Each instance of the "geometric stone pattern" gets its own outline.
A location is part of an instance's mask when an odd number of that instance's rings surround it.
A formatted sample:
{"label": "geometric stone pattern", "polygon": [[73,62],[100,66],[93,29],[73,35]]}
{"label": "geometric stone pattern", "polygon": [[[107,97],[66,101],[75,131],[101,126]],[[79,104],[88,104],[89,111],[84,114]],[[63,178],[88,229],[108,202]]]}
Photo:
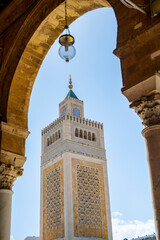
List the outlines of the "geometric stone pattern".
{"label": "geometric stone pattern", "polygon": [[100,193],[100,186],[99,181],[98,170],[95,168],[91,168],[84,166],[77,165],[77,172],[78,192],[78,201],[79,209],[78,207],[79,218],[79,222],[87,222],[90,224],[94,223],[100,225],[102,224],[101,218]]}
{"label": "geometric stone pattern", "polygon": [[63,168],[62,161],[60,161],[56,163],[49,167],[44,170],[43,185],[43,240],[48,240],[60,238],[64,237],[64,201],[63,180]]}
{"label": "geometric stone pattern", "polygon": [[[98,169],[84,166],[77,165],[77,173],[78,193],[78,209],[79,221],[79,225],[83,224],[85,228],[86,223],[90,225],[90,229],[93,226],[99,227],[102,232],[102,220],[101,213],[100,192],[100,184],[99,180]],[[95,230],[95,237],[97,236]],[[82,235],[83,237],[83,233],[82,231]],[[85,230],[84,233],[86,232]],[[86,235],[85,233],[84,236]]]}
{"label": "geometric stone pattern", "polygon": [[53,226],[57,226],[61,224],[61,178],[60,167],[58,167],[56,168],[47,174],[46,179],[46,200],[47,224],[47,228],[51,228]]}
{"label": "geometric stone pattern", "polygon": [[106,212],[105,197],[104,183],[103,174],[103,165],[101,164],[76,159],[72,159],[72,174],[73,196],[73,203],[74,225],[74,237],[94,237],[102,239],[108,239],[107,222]]}

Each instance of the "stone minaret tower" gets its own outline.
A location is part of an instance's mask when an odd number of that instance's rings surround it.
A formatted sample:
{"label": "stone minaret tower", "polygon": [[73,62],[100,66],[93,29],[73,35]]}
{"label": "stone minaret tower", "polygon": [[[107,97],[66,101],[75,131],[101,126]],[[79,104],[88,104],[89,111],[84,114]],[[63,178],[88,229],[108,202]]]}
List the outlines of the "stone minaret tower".
{"label": "stone minaret tower", "polygon": [[112,235],[111,220],[109,198],[107,170],[107,166],[104,143],[103,125],[99,123],[84,118],[84,114],[83,101],[79,100],[72,90],[72,82],[70,77],[69,91],[66,97],[59,105],[59,118],[42,130],[42,147],[41,170],[41,206],[40,239],[45,240],[62,239],[66,240],[87,239],[103,239],[112,240]]}

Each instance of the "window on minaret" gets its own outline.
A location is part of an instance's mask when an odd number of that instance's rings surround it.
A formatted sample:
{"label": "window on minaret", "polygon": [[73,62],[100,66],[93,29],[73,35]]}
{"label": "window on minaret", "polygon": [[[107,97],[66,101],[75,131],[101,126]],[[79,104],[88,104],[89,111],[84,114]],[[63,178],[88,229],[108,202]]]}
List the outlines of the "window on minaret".
{"label": "window on minaret", "polygon": [[76,127],[75,132],[75,136],[78,137],[78,129]]}
{"label": "window on minaret", "polygon": [[49,137],[47,140],[47,146],[49,146]]}
{"label": "window on minaret", "polygon": [[88,132],[88,140],[91,140],[91,134],[92,133]]}
{"label": "window on minaret", "polygon": [[60,130],[58,130],[58,139],[61,137],[60,132]]}
{"label": "window on minaret", "polygon": [[87,139],[87,133],[88,132],[84,131],[84,139]]}
{"label": "window on minaret", "polygon": [[55,140],[55,137],[53,133],[52,140],[53,138],[53,144]]}
{"label": "window on minaret", "polygon": [[66,113],[66,109],[65,108],[62,112],[62,116],[63,115]]}
{"label": "window on minaret", "polygon": [[92,141],[96,141],[95,133],[92,133]]}
{"label": "window on minaret", "polygon": [[50,144],[52,144],[52,136],[50,136]]}
{"label": "window on minaret", "polygon": [[80,138],[83,138],[83,132],[80,128]]}
{"label": "window on minaret", "polygon": [[78,117],[80,117],[80,113],[79,109],[75,108],[73,110],[73,116]]}

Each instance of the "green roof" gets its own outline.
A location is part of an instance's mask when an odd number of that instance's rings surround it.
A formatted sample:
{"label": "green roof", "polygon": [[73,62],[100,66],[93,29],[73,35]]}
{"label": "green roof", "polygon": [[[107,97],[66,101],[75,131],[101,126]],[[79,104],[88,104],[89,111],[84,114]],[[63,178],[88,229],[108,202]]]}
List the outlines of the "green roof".
{"label": "green roof", "polygon": [[67,95],[65,99],[69,97],[73,98],[78,99],[78,98],[72,90],[70,90]]}

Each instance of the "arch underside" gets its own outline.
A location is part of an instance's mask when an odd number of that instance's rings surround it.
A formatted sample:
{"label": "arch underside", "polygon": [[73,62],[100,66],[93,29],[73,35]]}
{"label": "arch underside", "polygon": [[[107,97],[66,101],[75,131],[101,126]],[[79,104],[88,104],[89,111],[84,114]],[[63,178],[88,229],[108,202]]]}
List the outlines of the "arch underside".
{"label": "arch underside", "polygon": [[[52,11],[39,26],[29,41],[21,57],[17,67],[11,84],[8,101],[7,112],[7,120],[8,124],[13,125],[20,126],[21,128],[28,129],[28,111],[29,103],[33,85],[37,74],[39,70],[45,56],[50,48],[54,42],[62,32],[64,28],[64,3],[62,3]],[[68,0],[68,23],[70,24],[79,17],[85,13],[92,10],[99,8],[106,7],[110,7],[109,3],[105,0],[93,0],[83,1],[79,2],[75,0]]]}

